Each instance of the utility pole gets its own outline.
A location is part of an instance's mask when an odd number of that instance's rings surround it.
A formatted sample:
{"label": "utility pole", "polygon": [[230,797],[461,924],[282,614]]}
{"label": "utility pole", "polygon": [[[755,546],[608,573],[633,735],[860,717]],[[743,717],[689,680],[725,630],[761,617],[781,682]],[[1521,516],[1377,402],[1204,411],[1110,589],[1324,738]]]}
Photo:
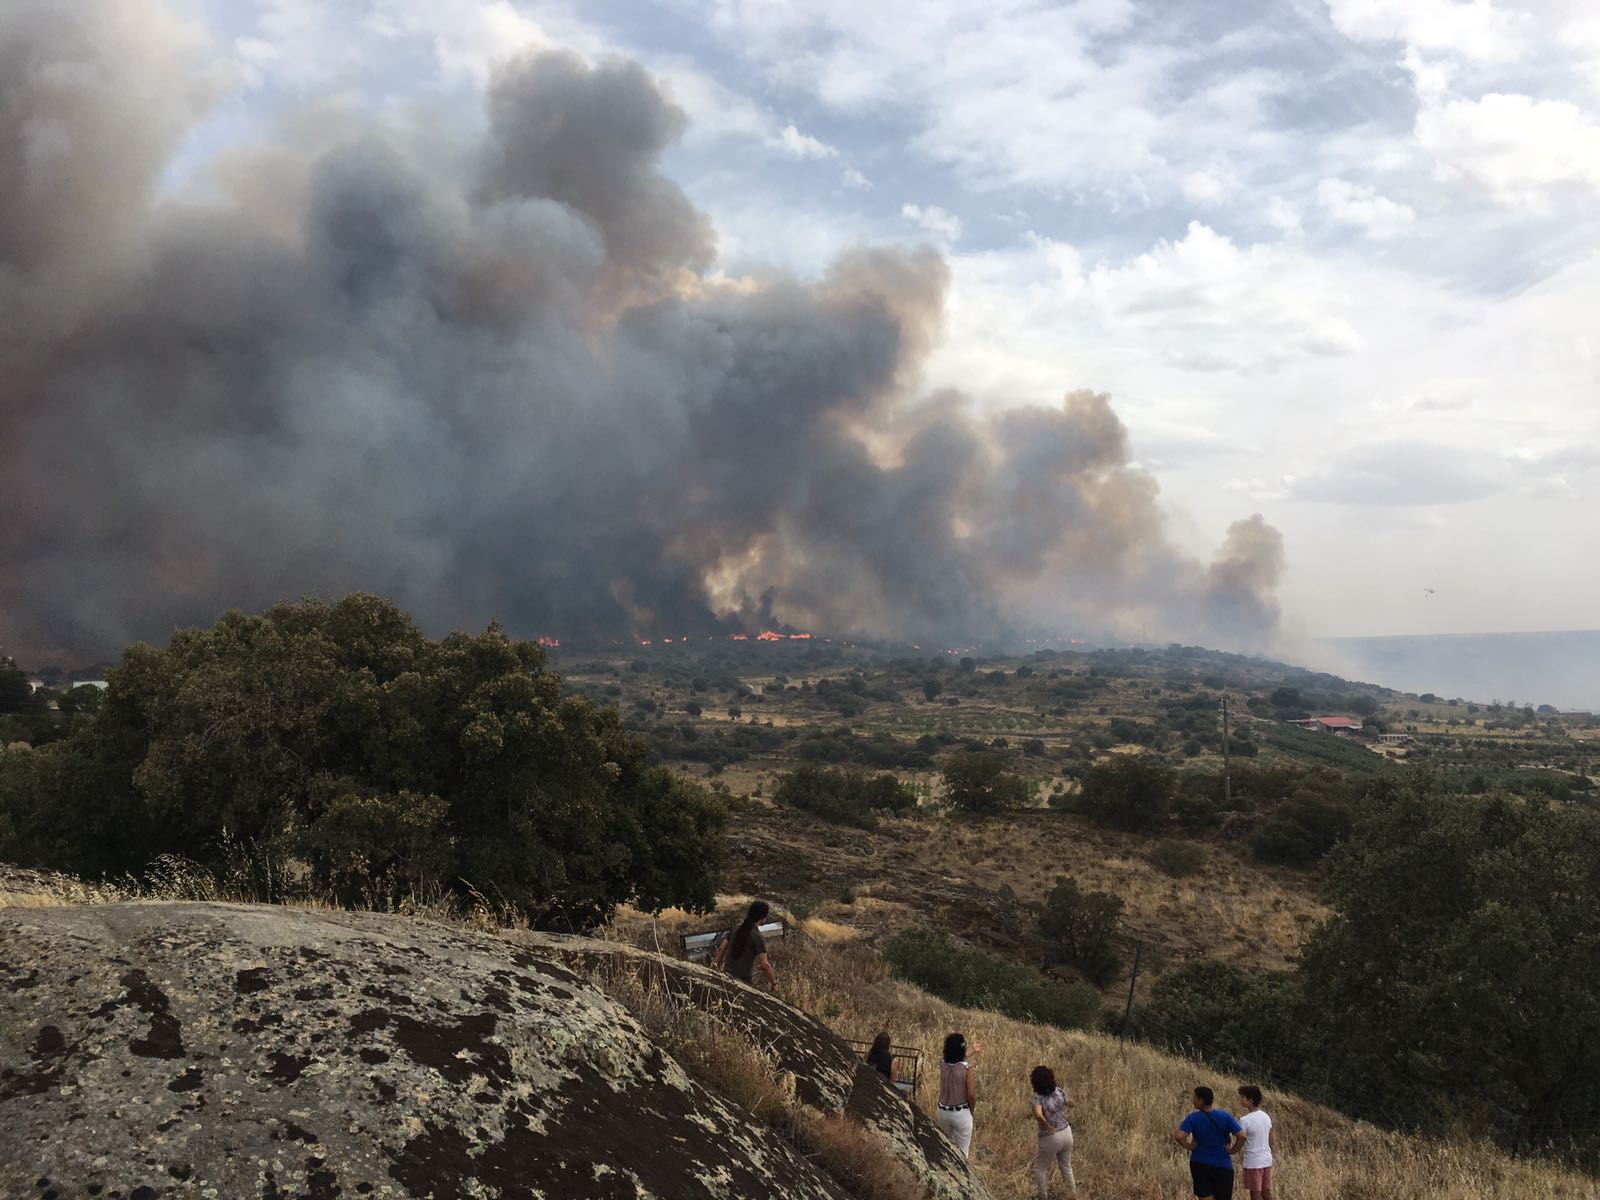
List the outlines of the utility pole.
{"label": "utility pole", "polygon": [[1228,701],[1227,697],[1224,693],[1220,701],[1220,708],[1222,727],[1222,738],[1224,761],[1225,808],[1231,811],[1231,756],[1230,751]]}
{"label": "utility pole", "polygon": [[1126,1041],[1128,1024],[1130,1019],[1135,989],[1139,972],[1142,949],[1142,941],[1135,943],[1135,952],[1128,995],[1125,1007],[1124,1017],[1119,1032],[1119,1041]]}

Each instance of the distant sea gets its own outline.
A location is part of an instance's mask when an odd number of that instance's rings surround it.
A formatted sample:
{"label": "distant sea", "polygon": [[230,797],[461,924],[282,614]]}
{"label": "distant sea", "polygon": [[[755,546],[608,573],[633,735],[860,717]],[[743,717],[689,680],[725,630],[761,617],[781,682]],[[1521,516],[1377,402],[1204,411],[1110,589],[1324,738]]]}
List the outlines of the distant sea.
{"label": "distant sea", "polygon": [[1328,651],[1312,666],[1350,678],[1413,693],[1434,693],[1443,698],[1460,697],[1477,702],[1501,701],[1600,712],[1600,630],[1565,632],[1327,638],[1316,641],[1316,649]]}

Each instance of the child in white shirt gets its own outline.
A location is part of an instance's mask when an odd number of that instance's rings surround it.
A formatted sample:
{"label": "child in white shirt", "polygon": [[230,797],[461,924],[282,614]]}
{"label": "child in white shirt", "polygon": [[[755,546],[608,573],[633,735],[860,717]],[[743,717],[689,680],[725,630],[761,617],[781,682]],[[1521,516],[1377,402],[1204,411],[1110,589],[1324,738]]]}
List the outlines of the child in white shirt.
{"label": "child in white shirt", "polygon": [[1271,1142],[1272,1119],[1262,1108],[1262,1092],[1258,1086],[1249,1085],[1238,1088],[1238,1093],[1245,1111],[1238,1119],[1247,1134],[1242,1162],[1244,1185],[1252,1200],[1271,1200],[1273,1156]]}

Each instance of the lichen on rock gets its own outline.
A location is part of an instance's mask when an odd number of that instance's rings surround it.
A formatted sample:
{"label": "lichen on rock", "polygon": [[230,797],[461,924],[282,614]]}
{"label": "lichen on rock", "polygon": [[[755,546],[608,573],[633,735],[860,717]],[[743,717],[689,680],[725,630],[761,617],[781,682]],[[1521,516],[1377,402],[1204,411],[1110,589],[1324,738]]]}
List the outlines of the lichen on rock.
{"label": "lichen on rock", "polygon": [[[5,1130],[0,1196],[205,1197],[326,1200],[364,1196],[455,1199],[785,1197],[842,1200],[840,1188],[783,1140],[690,1078],[624,1009],[585,980],[565,959],[599,943],[530,937],[515,945],[487,934],[400,917],[223,904],[129,903],[77,907],[0,909],[0,1127]],[[844,1063],[830,1063],[815,1084],[834,1102],[855,1092]],[[808,1019],[790,1009],[798,1032]]]}

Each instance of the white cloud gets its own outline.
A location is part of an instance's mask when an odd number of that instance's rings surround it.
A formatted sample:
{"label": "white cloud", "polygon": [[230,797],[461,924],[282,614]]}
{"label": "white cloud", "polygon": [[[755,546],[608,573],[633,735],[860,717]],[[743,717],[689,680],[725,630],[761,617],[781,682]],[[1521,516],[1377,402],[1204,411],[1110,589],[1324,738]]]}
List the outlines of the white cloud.
{"label": "white cloud", "polygon": [[823,159],[837,156],[837,149],[810,135],[801,132],[794,124],[790,123],[784,126],[776,136],[776,143],[788,156],[798,159]]}
{"label": "white cloud", "polygon": [[962,223],[959,218],[938,206],[923,206],[907,203],[901,206],[902,217],[940,238],[950,242],[959,240],[962,233]]}
{"label": "white cloud", "polygon": [[1267,224],[1285,237],[1292,238],[1299,237],[1303,232],[1302,220],[1298,208],[1281,196],[1275,195],[1268,198],[1263,215]]}
{"label": "white cloud", "polygon": [[[302,89],[351,86],[363,73],[383,70],[386,49],[413,38],[429,48],[442,80],[481,83],[494,64],[527,48],[563,44],[591,50],[599,43],[575,22],[562,22],[555,30],[529,16],[507,0],[366,0],[330,5],[317,0],[259,0],[254,6],[254,30],[237,46],[248,65],[260,67],[271,82]],[[204,0],[215,8],[226,0]]]}
{"label": "white cloud", "polygon": [[1233,189],[1233,183],[1221,173],[1208,170],[1196,170],[1184,176],[1180,185],[1183,195],[1193,203],[1207,205],[1214,204],[1229,195]]}
{"label": "white cloud", "polygon": [[871,180],[855,167],[845,166],[841,174],[841,179],[845,186],[851,189],[865,191],[872,190],[873,186]]}
{"label": "white cloud", "polygon": [[1169,162],[1186,161],[1197,171],[1238,140],[1219,136],[1223,125],[1239,126],[1282,82],[1265,73],[1239,72],[1198,82],[1179,79],[1180,69],[1205,50],[1203,42],[1112,44],[1139,15],[1134,0],[1087,0],[1067,6],[1042,0],[1013,0],[1001,5],[974,5],[962,0],[885,0],[869,5],[832,0],[803,5],[779,5],[757,0],[718,0],[711,21],[729,47],[785,86],[803,89],[842,115],[901,113],[915,124],[911,144],[923,157],[953,169],[971,186],[990,189],[1029,184],[1074,191],[1088,189],[1143,197],[1154,181],[1175,195],[1178,181],[1165,179]]}
{"label": "white cloud", "polygon": [[1536,100],[1526,95],[1490,93],[1475,101],[1455,100],[1419,112],[1416,124],[1417,141],[1450,175],[1470,177],[1502,202],[1540,209],[1548,202],[1550,190],[1569,184],[1600,189],[1600,123],[1572,103],[1554,100]]}
{"label": "white cloud", "polygon": [[1317,201],[1333,220],[1360,228],[1370,236],[1381,240],[1395,237],[1409,229],[1415,219],[1415,211],[1408,206],[1379,195],[1372,187],[1354,184],[1339,178],[1324,178],[1317,186]]}
{"label": "white cloud", "polygon": [[1449,51],[1473,59],[1509,58],[1518,52],[1521,26],[1527,15],[1492,0],[1328,0],[1329,13],[1336,27],[1347,36],[1358,40],[1404,42],[1424,49]]}

